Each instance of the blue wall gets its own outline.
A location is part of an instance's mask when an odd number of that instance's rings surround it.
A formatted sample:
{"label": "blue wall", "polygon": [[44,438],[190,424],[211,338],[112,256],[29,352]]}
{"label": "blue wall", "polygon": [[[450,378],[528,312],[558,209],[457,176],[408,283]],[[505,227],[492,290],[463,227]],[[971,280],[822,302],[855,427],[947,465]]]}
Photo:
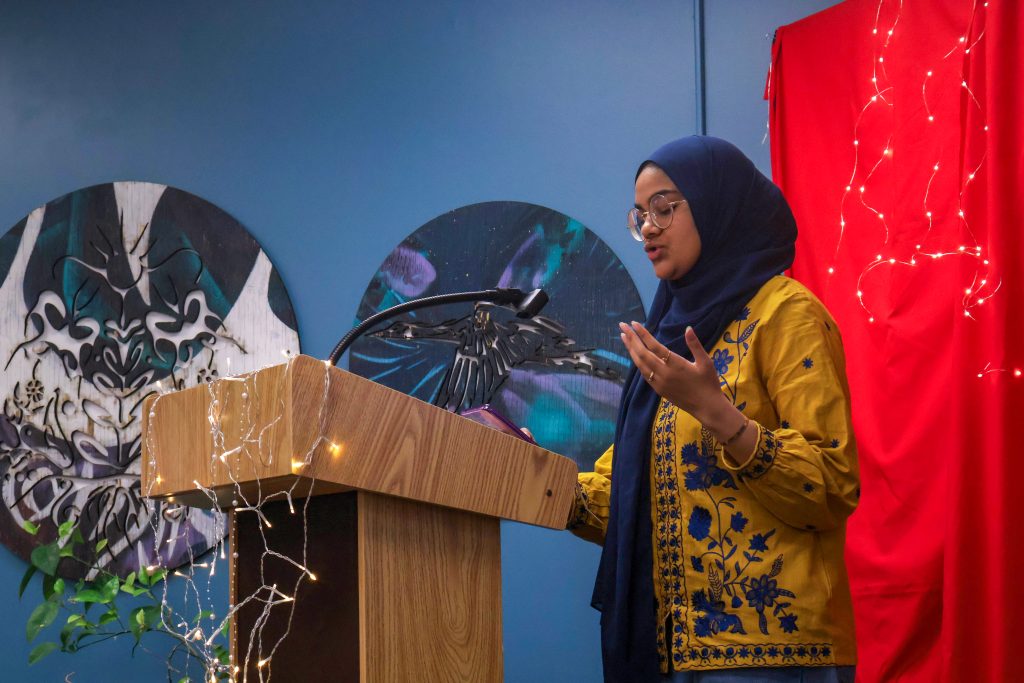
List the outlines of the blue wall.
{"label": "blue wall", "polygon": [[[275,2],[79,3],[65,2],[4,2],[0,13],[0,233],[45,202],[78,187],[115,180],[147,180],[176,186],[209,200],[237,217],[265,247],[285,280],[298,316],[304,353],[323,357],[352,320],[360,296],[379,263],[402,237],[440,213],[462,205],[488,200],[518,200],[549,206],[582,221],[619,253],[648,303],[655,287],[645,259],[622,225],[624,212],[632,202],[631,176],[638,161],[662,141],[696,131],[692,0],[597,0],[393,2]],[[587,606],[599,550],[562,533],[506,524],[503,528],[505,650],[507,681],[599,681],[598,615]],[[716,0],[707,3],[708,132],[732,138],[767,170],[767,148],[762,146],[767,108],[761,98],[773,29],[833,3],[823,0]],[[0,656],[3,681],[61,681],[71,671],[74,683],[163,679],[161,641],[129,660],[129,643],[108,643],[74,656],[56,655],[29,669],[23,628],[32,602],[18,603],[15,594],[24,563],[0,549]]]}

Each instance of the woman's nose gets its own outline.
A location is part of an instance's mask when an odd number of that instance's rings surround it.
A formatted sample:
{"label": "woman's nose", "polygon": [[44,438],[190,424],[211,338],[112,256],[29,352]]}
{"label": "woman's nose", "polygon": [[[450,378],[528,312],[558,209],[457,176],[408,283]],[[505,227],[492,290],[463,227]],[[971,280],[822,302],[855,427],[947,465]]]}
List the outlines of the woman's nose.
{"label": "woman's nose", "polygon": [[646,215],[640,229],[641,234],[645,240],[661,232],[661,229],[655,225],[651,219],[650,215]]}

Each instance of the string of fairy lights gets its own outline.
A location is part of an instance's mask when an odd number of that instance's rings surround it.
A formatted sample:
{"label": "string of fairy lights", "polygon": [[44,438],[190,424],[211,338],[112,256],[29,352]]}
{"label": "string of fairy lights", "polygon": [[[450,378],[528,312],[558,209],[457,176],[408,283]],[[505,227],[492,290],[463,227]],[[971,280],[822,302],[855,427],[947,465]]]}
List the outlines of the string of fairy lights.
{"label": "string of fairy lights", "polygon": [[[923,217],[924,230],[915,238],[913,251],[900,253],[892,239],[891,217],[871,197],[872,180],[883,166],[894,161],[894,125],[882,146],[871,149],[861,140],[866,118],[881,109],[891,117],[896,95],[896,87],[889,75],[887,62],[893,42],[899,35],[898,28],[903,12],[903,0],[897,0],[891,21],[883,19],[884,10],[893,4],[891,0],[879,0],[868,42],[873,46],[870,73],[870,94],[860,109],[853,128],[853,165],[842,192],[839,208],[839,235],[827,270],[829,283],[837,271],[839,256],[855,206],[879,220],[883,233],[882,244],[874,258],[861,266],[856,278],[855,296],[869,323],[876,322],[866,285],[873,272],[884,267],[916,267],[954,257],[971,259],[974,265],[973,274],[963,290],[960,307],[965,318],[975,320],[975,310],[998,293],[1003,285],[992,256],[985,251],[973,232],[965,207],[965,196],[984,168],[986,151],[975,161],[963,160],[959,173],[954,214],[948,215],[933,205],[933,186],[941,173],[958,173],[958,168],[948,168],[941,162],[941,145],[937,150],[921,200],[919,217],[901,215],[900,227],[904,229]],[[935,104],[939,97],[953,96],[952,91],[940,89],[946,84],[938,73],[940,65],[950,71],[947,62],[959,56],[963,63],[984,38],[984,13],[989,3],[973,0],[966,28],[936,65],[923,71],[920,92],[923,114],[928,126],[941,121]],[[971,87],[966,68],[959,68],[955,86],[973,112],[961,112],[964,122],[980,120],[980,135],[989,133],[984,107]],[[993,367],[990,362],[977,376],[1003,372],[1012,377],[1021,377],[1021,370]],[[942,237],[953,227],[963,236],[955,246],[943,243]],[[946,229],[940,236],[937,225]]]}
{"label": "string of fairy lights", "polygon": [[[294,585],[263,584],[248,595],[236,595],[234,586],[226,614],[218,615],[219,600],[212,594],[218,563],[227,560],[226,515],[218,514],[217,537],[221,539],[207,561],[199,562],[190,554],[188,563],[172,572],[184,598],[174,598],[170,581],[164,581],[161,597],[163,627],[178,634],[192,645],[192,651],[202,663],[206,683],[227,680],[233,683],[247,683],[253,670],[259,683],[268,683],[271,678],[273,657],[290,633],[296,599],[303,581],[317,581],[317,576],[307,564],[309,495],[301,497],[301,504],[296,506],[297,486],[309,487],[311,475],[295,480],[286,491],[265,494],[259,486],[254,497],[247,495],[238,478],[239,471],[257,472],[285,459],[295,474],[310,466],[316,450],[324,448],[335,458],[341,453],[341,445],[327,438],[327,417],[325,411],[331,380],[329,365],[325,362],[318,420],[318,434],[304,454],[276,452],[271,433],[283,419],[284,409],[279,391],[269,399],[278,401],[276,417],[265,423],[259,421],[261,403],[267,399],[260,390],[254,373],[220,379],[218,385],[241,383],[238,406],[226,405],[228,393],[216,390],[214,384],[207,382],[208,408],[206,417],[213,443],[208,462],[209,481],[214,481],[214,472],[227,473],[233,495],[230,505],[236,515],[254,514],[259,520],[258,528],[263,547],[259,557],[253,552],[245,561],[260,566],[270,557],[290,564],[299,571]],[[301,557],[292,557],[275,549],[265,534],[273,525],[262,508],[267,502],[284,499],[290,513],[300,515],[302,527]],[[235,663],[224,664],[217,655],[218,638],[225,635],[241,608],[252,605],[262,607],[253,619],[254,629],[247,636],[249,644],[244,653],[235,653]],[[264,632],[272,610],[279,607],[287,609],[287,623],[282,633],[270,642],[264,642]],[[162,481],[157,469],[157,446],[150,431],[147,436],[149,496],[153,485]],[[229,449],[222,422],[230,407],[235,412],[243,432]],[[209,499],[211,508],[220,514],[224,511],[214,490],[195,480],[192,485]],[[149,419],[155,418],[165,391],[161,391],[150,406]],[[295,358],[287,351],[282,351],[289,369]],[[167,544],[185,539],[184,532],[167,540]],[[151,572],[166,568],[158,564],[146,568]],[[205,615],[207,619],[188,619],[190,614]],[[238,551],[233,549],[233,559],[238,560]]]}

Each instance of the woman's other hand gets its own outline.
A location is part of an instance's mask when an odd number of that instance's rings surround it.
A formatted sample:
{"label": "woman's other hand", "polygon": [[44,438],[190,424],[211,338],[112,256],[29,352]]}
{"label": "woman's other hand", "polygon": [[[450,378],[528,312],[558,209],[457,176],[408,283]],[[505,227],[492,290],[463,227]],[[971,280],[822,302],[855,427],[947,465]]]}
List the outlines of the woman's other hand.
{"label": "woman's other hand", "polygon": [[704,349],[692,328],[687,328],[684,338],[694,358],[690,361],[673,352],[656,340],[652,334],[636,321],[630,324],[620,323],[621,337],[634,363],[643,377],[659,395],[689,413],[702,422],[713,412],[718,412],[728,400],[722,392],[720,381],[712,360]]}

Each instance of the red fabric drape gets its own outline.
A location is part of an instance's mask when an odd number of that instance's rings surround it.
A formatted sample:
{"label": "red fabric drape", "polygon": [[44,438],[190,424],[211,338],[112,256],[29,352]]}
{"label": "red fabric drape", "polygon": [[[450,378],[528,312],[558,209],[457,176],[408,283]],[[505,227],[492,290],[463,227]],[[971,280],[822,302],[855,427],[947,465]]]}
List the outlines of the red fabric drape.
{"label": "red fabric drape", "polygon": [[814,290],[836,317],[844,334],[860,455],[863,497],[849,525],[847,560],[855,601],[860,681],[1024,681],[1024,643],[1018,623],[1024,603],[1024,503],[1024,448],[1019,446],[1024,400],[1024,253],[1024,100],[1020,94],[1024,81],[1024,3],[1009,0],[850,0],[777,31],[769,86],[773,174],[792,205],[801,231],[793,275]]}

